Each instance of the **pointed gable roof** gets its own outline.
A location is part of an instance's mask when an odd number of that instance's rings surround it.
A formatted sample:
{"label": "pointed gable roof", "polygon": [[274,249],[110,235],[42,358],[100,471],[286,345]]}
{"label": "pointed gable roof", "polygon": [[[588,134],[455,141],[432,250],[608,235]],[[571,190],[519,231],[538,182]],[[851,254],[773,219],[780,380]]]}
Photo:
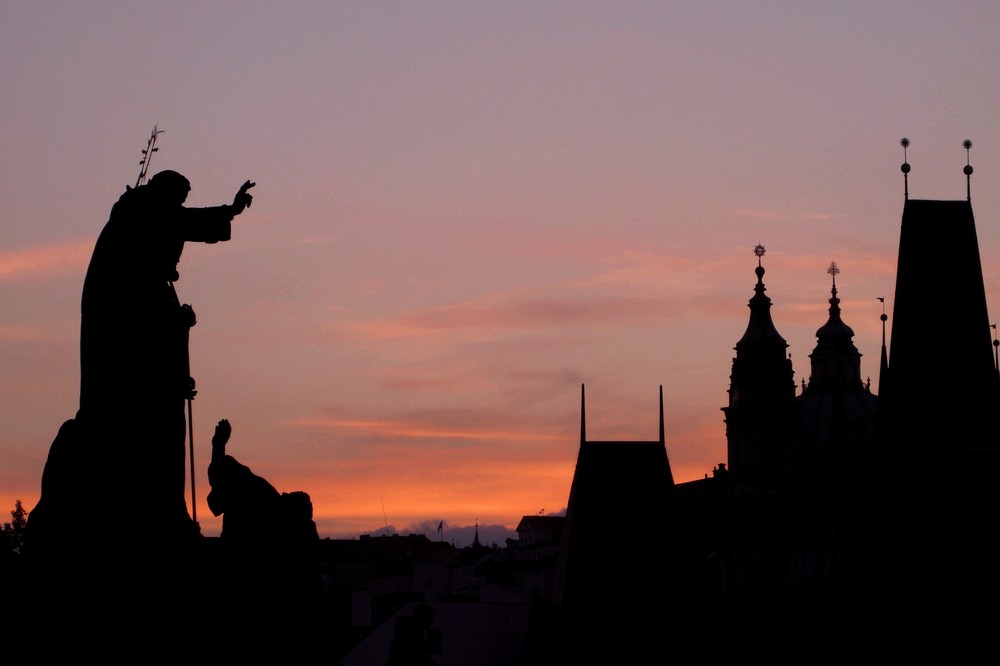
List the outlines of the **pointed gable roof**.
{"label": "pointed gable roof", "polygon": [[[585,418],[581,418],[581,443],[571,488],[563,530],[559,568],[556,575],[555,601],[562,603],[616,599],[627,590],[632,594],[641,589],[658,588],[664,584],[664,576],[675,576],[677,571],[667,571],[665,565],[670,558],[669,549],[677,535],[672,532],[676,517],[673,478],[664,442],[662,386],[660,386],[660,439],[651,441],[591,441],[586,439]],[[622,549],[620,540],[637,538],[644,535],[661,545],[655,550]],[[585,414],[585,393],[581,386],[581,414]]]}

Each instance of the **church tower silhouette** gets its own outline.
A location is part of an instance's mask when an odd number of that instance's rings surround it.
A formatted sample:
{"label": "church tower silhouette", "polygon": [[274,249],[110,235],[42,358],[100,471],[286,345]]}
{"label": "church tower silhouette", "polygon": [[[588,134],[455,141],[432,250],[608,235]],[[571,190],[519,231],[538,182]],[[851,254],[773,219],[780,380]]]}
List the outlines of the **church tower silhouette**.
{"label": "church tower silhouette", "polygon": [[787,480],[794,472],[795,428],[794,408],[795,386],[791,361],[787,354],[788,344],[776,329],[771,316],[771,299],[765,295],[763,259],[765,248],[758,243],[754,251],[758,259],[755,292],[748,304],[750,315],[745,333],[735,346],[736,356],[733,360],[728,406],[721,409],[725,415],[729,470],[734,482],[766,484]]}
{"label": "church tower silhouette", "polygon": [[758,264],[747,329],[736,345],[724,415],[729,460],[704,478],[675,484],[665,450],[661,388],[660,439],[652,442],[600,442],[588,440],[582,389],[580,451],[571,490],[556,577],[556,604],[564,609],[555,640],[575,639],[577,657],[614,639],[641,643],[650,633],[673,645],[686,640],[728,650],[742,658],[757,649],[770,658],[781,648],[798,657],[819,645],[853,655],[872,648],[897,656],[942,639],[949,650],[992,649],[994,614],[986,611],[1000,594],[1000,552],[994,530],[1000,506],[1000,441],[992,422],[1000,410],[1000,348],[991,338],[983,275],[971,201],[971,166],[966,164],[967,198],[959,201],[910,200],[904,160],[904,200],[889,345],[884,297],[878,397],[863,378],[853,330],[843,319],[837,283],[838,267],[832,262],[828,320],[817,329],[807,378],[798,397],[787,343],[775,326],[764,284],[763,245],[755,247]]}
{"label": "church tower silhouette", "polygon": [[813,479],[832,480],[841,473],[845,465],[852,464],[858,455],[870,449],[874,437],[878,397],[871,392],[870,381],[862,381],[861,366],[862,355],[854,344],[854,330],[843,321],[836,281],[840,269],[832,261],[828,271],[832,279],[829,319],[816,333],[817,343],[809,357],[811,363],[808,383],[803,379],[801,395],[796,399],[801,438],[798,459],[800,471]]}

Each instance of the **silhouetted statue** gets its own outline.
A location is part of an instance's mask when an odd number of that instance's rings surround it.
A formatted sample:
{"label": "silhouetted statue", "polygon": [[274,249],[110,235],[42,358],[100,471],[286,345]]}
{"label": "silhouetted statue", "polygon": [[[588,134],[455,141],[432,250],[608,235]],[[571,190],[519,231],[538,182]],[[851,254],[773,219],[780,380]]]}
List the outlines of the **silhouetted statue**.
{"label": "silhouetted statue", "polygon": [[432,666],[437,663],[430,655],[438,649],[437,643],[439,638],[431,628],[435,615],[434,610],[426,604],[421,603],[415,606],[411,616],[401,615],[397,616],[394,627],[394,637],[390,647],[387,666]]}
{"label": "silhouetted statue", "polygon": [[69,419],[61,425],[51,445],[41,478],[41,491],[39,501],[29,513],[26,530],[25,554],[33,557],[37,554],[49,558],[61,557],[73,558],[72,546],[85,536],[83,522],[72,520],[77,513],[88,482],[87,476],[83,475],[85,448],[81,446],[78,424],[75,419]]}
{"label": "silhouetted statue", "polygon": [[242,635],[260,645],[260,632],[267,632],[270,647],[287,647],[292,641],[301,640],[316,610],[315,605],[319,591],[319,539],[309,495],[301,491],[281,493],[270,483],[225,452],[232,431],[230,423],[224,419],[218,422],[212,441],[212,458],[208,471],[211,488],[207,501],[212,514],[223,517],[221,537],[223,593],[230,607],[227,619],[236,636]]}
{"label": "silhouetted statue", "polygon": [[[188,331],[195,322],[193,308],[180,304],[173,286],[185,242],[214,243],[231,239],[231,221],[252,203],[249,179],[239,189],[231,205],[192,209],[183,206],[191,186],[186,178],[175,171],[161,171],[146,184],[127,188],[114,206],[95,246],[83,287],[80,348],[80,408],[75,417],[64,422],[52,443],[42,476],[41,498],[29,516],[24,545],[35,589],[31,601],[48,620],[47,627],[75,633],[108,648],[118,640],[108,630],[161,644],[190,619],[165,610],[188,604],[215,572],[206,573],[202,558],[207,545],[188,512],[185,497],[185,400],[195,396],[188,361]],[[101,599],[102,613],[92,612],[96,598]]]}
{"label": "silhouetted statue", "polygon": [[80,410],[77,415],[102,484],[118,488],[123,525],[135,520],[146,523],[140,532],[165,529],[193,530],[185,500],[185,424],[184,401],[195,394],[188,362],[188,331],[196,323],[192,307],[180,304],[174,288],[179,260],[186,241],[213,243],[230,240],[232,219],[252,203],[250,180],[241,185],[231,205],[202,208],[183,207],[191,185],[185,177],[175,171],[160,171],[146,184],[127,189],[111,210],[110,216],[96,243],[84,283],[82,299]]}
{"label": "silhouetted statue", "polygon": [[211,490],[207,498],[208,505],[214,516],[223,516],[222,538],[228,543],[255,547],[261,542],[272,540],[273,531],[280,518],[280,492],[265,479],[253,473],[250,468],[240,463],[233,457],[226,454],[226,447],[233,431],[227,419],[221,419],[216,426],[212,441],[212,456],[208,471]]}

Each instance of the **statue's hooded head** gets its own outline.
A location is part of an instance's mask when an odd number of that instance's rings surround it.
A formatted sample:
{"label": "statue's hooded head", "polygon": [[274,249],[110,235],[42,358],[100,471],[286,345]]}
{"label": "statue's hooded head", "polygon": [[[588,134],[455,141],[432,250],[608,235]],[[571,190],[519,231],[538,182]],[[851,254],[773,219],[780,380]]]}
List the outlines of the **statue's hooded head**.
{"label": "statue's hooded head", "polygon": [[164,170],[154,175],[149,181],[148,186],[168,203],[178,205],[183,204],[190,189],[190,183],[187,178],[175,171],[169,170]]}

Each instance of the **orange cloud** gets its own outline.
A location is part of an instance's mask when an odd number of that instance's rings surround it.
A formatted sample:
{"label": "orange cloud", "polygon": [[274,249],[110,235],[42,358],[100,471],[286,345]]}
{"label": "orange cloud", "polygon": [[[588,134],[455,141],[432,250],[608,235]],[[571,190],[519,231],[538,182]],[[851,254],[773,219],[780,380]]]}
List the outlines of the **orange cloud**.
{"label": "orange cloud", "polygon": [[93,246],[92,241],[75,241],[75,242],[56,244],[6,252],[0,252],[0,280],[39,279],[55,276],[81,273],[86,269]]}
{"label": "orange cloud", "polygon": [[[498,331],[556,329],[589,324],[650,325],[666,317],[687,317],[723,306],[713,287],[733,272],[731,260],[699,261],[686,256],[666,256],[635,252],[624,252],[606,259],[602,264],[605,270],[583,277],[535,289],[493,293],[479,298],[403,313],[396,317],[339,323],[330,327],[361,338],[393,340],[431,335],[438,332],[464,330]],[[724,306],[732,311],[732,304],[727,301]],[[720,303],[713,307],[713,299]]]}
{"label": "orange cloud", "polygon": [[527,431],[509,430],[490,430],[463,428],[452,428],[428,422],[408,421],[399,419],[387,420],[316,419],[315,419],[310,420],[297,420],[285,422],[291,425],[339,429],[360,431],[365,434],[380,438],[447,439],[521,441],[556,441],[556,437]]}

